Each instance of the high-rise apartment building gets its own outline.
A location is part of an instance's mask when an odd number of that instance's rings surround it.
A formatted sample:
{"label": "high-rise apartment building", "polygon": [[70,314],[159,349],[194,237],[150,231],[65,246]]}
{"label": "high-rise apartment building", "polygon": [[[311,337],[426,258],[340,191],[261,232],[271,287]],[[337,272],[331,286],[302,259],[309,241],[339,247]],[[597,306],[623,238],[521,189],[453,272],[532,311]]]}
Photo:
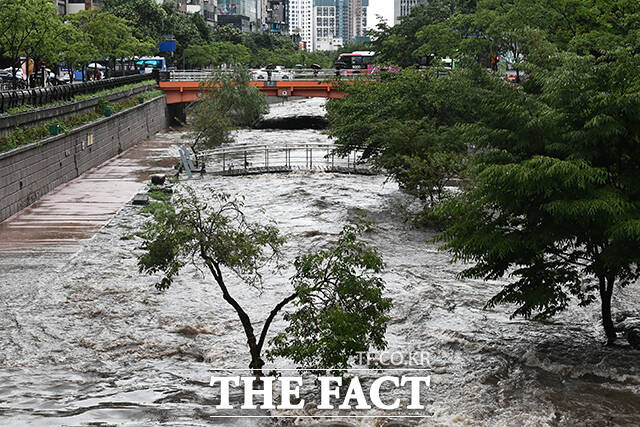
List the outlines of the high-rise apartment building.
{"label": "high-rise apartment building", "polygon": [[359,37],[364,36],[367,22],[367,14],[368,0],[314,0],[313,32],[314,34],[313,50],[337,50],[345,44]]}
{"label": "high-rise apartment building", "polygon": [[368,0],[349,0],[349,36],[348,40],[352,41],[359,37],[363,37],[365,34],[367,19],[367,14]]}
{"label": "high-rise apartment building", "polygon": [[289,0],[288,20],[290,33],[293,34],[299,35],[301,44],[302,47],[307,50],[313,50],[313,42],[314,28],[315,26],[313,20],[313,0]]}
{"label": "high-rise apartment building", "polygon": [[394,24],[400,23],[400,18],[409,15],[413,7],[418,4],[426,4],[427,0],[394,0]]}
{"label": "high-rise apartment building", "polygon": [[316,0],[314,6],[314,31],[313,50],[338,50],[344,43],[345,35],[342,30],[343,29],[342,22],[339,17],[339,12],[343,12],[339,7],[340,1],[334,0]]}

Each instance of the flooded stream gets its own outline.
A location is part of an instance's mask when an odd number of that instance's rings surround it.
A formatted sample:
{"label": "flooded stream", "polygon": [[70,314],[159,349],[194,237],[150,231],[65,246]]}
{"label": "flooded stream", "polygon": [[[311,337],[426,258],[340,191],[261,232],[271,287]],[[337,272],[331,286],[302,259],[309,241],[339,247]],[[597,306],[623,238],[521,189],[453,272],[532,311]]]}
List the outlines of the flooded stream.
{"label": "flooded stream", "polygon": [[[510,319],[510,307],[483,310],[484,304],[500,289],[501,283],[455,278],[465,266],[456,264],[431,241],[435,232],[415,229],[405,219],[416,203],[383,176],[365,176],[299,171],[293,173],[232,177],[205,176],[190,182],[201,193],[205,184],[245,198],[247,214],[253,218],[272,218],[289,238],[285,251],[292,257],[335,238],[344,225],[361,214],[377,223],[365,238],[379,249],[387,266],[384,276],[393,305],[387,336],[390,350],[426,352],[433,375],[427,398],[431,418],[410,419],[386,418],[383,412],[370,411],[378,418],[338,420],[358,425],[384,425],[388,423],[435,426],[635,426],[640,425],[640,352],[623,347],[604,348],[597,304],[584,309],[576,306],[547,323]],[[211,375],[247,367],[249,360],[244,336],[234,311],[220,299],[220,292],[208,276],[186,267],[171,289],[162,293],[153,288],[154,278],[140,275],[136,266],[140,240],[126,238],[145,221],[138,207],[128,205],[75,254],[0,257],[0,424],[10,426],[35,425],[116,425],[139,426],[164,425],[282,425],[322,423],[328,420],[292,416],[315,414],[313,409],[276,413],[290,418],[213,418],[218,397],[208,383]],[[257,321],[291,290],[286,275],[267,275],[263,294],[228,276],[230,291]],[[320,131],[267,131],[239,130],[238,142],[330,142]],[[615,291],[614,311],[639,317],[640,291],[636,285]],[[272,115],[281,110],[304,111],[322,108],[318,101],[300,101],[294,106],[275,106]],[[271,329],[271,336],[285,326],[280,316]],[[167,132],[162,136],[181,140],[183,133]]]}

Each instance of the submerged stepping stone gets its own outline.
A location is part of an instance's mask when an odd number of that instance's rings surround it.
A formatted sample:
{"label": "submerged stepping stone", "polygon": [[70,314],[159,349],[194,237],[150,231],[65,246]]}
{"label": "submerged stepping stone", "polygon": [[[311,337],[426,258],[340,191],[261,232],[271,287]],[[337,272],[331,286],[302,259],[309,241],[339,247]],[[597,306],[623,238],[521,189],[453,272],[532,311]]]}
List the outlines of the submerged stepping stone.
{"label": "submerged stepping stone", "polygon": [[143,193],[139,193],[134,196],[132,203],[134,205],[145,205],[149,204],[149,196]]}

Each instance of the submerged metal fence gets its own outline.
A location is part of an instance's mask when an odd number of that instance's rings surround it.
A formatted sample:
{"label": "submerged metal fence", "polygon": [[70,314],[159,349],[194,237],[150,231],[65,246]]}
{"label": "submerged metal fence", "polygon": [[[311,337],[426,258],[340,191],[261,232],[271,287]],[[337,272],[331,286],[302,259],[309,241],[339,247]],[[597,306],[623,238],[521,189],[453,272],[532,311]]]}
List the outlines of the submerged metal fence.
{"label": "submerged metal fence", "polygon": [[343,157],[334,154],[335,144],[276,144],[260,146],[253,144],[238,144],[231,147],[212,150],[202,153],[202,157],[206,160],[207,173],[229,176],[246,175],[266,173],[288,172],[299,170],[317,171],[373,175],[378,172],[361,159],[362,152],[355,152]]}

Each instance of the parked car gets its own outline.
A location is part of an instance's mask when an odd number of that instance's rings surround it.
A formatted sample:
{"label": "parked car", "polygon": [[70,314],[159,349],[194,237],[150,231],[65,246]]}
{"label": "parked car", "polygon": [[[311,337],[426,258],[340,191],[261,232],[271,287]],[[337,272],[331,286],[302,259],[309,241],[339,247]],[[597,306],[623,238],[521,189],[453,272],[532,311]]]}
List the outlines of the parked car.
{"label": "parked car", "polygon": [[6,68],[4,69],[0,69],[0,85],[2,90],[19,89],[27,89],[27,84],[25,79],[24,79],[22,71],[18,69],[16,74],[15,81],[14,79],[11,68]]}
{"label": "parked car", "polygon": [[269,80],[269,72],[271,72],[271,80],[293,80],[293,74],[281,66],[274,66],[271,68],[267,67],[252,71],[252,75],[254,80]]}

